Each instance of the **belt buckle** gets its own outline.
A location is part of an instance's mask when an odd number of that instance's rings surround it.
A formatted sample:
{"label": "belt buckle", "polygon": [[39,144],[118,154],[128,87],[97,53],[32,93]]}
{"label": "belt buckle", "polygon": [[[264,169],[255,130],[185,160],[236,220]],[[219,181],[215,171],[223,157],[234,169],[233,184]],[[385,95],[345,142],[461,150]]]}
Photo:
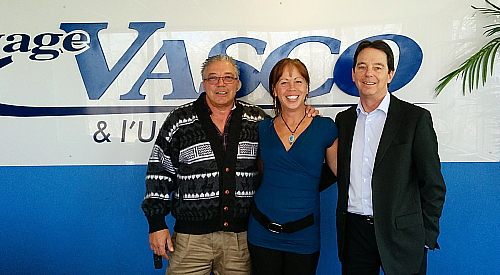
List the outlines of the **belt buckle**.
{"label": "belt buckle", "polygon": [[[270,232],[274,233],[279,234],[283,232],[283,226],[280,224],[274,222],[270,222],[267,224],[267,228]],[[272,228],[273,227],[275,228]]]}
{"label": "belt buckle", "polygon": [[373,216],[365,216],[368,223],[368,224],[373,225],[374,224],[374,220]]}

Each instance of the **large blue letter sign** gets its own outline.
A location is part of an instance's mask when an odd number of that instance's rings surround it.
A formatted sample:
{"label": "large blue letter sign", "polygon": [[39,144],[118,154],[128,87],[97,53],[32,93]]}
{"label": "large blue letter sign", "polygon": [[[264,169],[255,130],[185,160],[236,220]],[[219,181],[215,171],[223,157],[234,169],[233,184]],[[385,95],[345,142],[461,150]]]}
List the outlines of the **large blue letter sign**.
{"label": "large blue letter sign", "polygon": [[164,22],[133,22],[129,24],[129,28],[137,30],[138,35],[132,44],[114,66],[110,71],[98,37],[98,31],[107,28],[108,23],[61,23],[60,28],[66,32],[70,32],[74,30],[85,30],[90,36],[90,48],[86,51],[76,56],[77,62],[80,68],[80,72],[86,88],[89,99],[96,100],[102,96],[111,84],[144,44],[151,35],[157,30],[165,26]]}
{"label": "large blue letter sign", "polygon": [[[185,46],[184,41],[180,40],[163,40],[163,45],[128,93],[119,97],[122,99],[141,100],[145,98],[145,95],[140,94],[140,89],[146,80],[147,79],[171,79],[172,85],[172,91],[170,94],[162,96],[164,100],[173,99],[184,99],[197,98],[198,95],[195,90],[192,77]],[[166,59],[169,73],[154,73],[152,72],[164,55]]]}

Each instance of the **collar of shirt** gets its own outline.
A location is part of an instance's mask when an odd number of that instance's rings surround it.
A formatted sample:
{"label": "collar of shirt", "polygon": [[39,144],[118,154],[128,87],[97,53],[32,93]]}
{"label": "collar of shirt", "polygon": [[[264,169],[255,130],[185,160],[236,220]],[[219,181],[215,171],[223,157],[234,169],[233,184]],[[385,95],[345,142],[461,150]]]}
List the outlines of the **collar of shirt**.
{"label": "collar of shirt", "polygon": [[[224,149],[226,149],[227,143],[228,143],[229,127],[231,120],[233,111],[236,109],[236,102],[234,102],[233,105],[233,107],[226,120],[226,123],[225,123],[223,132],[222,132],[214,125],[218,133],[220,138]],[[210,115],[213,113],[212,112],[205,99],[205,105],[207,108],[208,114]]]}
{"label": "collar of shirt", "polygon": [[[387,116],[388,112],[390,103],[390,96],[389,92],[387,92],[382,101],[376,109],[376,110],[374,111],[379,110],[383,111]],[[358,101],[357,108],[356,107],[357,117],[361,113],[368,115],[368,113],[366,113],[361,103],[361,101]]]}
{"label": "collar of shirt", "polygon": [[[205,100],[205,105],[207,109],[209,115],[211,115],[213,113],[209,106],[208,105],[206,101],[206,98]],[[236,108],[236,102],[235,103],[234,101],[233,106],[231,110],[231,114]]]}

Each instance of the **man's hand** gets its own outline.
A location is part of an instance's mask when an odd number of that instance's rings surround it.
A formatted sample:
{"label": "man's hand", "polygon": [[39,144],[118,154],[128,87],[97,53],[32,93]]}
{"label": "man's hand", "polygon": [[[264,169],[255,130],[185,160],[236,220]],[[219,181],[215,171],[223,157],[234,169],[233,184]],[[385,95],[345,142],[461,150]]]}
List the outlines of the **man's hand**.
{"label": "man's hand", "polygon": [[306,105],[306,109],[305,111],[308,117],[316,117],[314,116],[319,115],[319,110],[316,109],[310,105]]}
{"label": "man's hand", "polygon": [[153,250],[155,254],[159,255],[168,260],[170,256],[166,253],[172,252],[175,250],[174,249],[169,230],[168,229],[164,229],[149,234],[149,241],[151,250]]}

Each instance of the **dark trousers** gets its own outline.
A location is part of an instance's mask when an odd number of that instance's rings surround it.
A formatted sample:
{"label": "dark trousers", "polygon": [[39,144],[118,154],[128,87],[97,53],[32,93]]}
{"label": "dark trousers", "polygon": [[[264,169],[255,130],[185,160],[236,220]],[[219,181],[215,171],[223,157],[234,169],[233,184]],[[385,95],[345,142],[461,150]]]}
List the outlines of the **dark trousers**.
{"label": "dark trousers", "polygon": [[316,269],[319,259],[319,251],[312,254],[299,254],[260,247],[248,243],[248,246],[252,263],[253,275],[312,275],[316,274]]}
{"label": "dark trousers", "polygon": [[[342,264],[342,275],[380,275],[380,269],[383,268],[377,246],[373,222],[369,220],[364,216],[353,214],[348,214],[347,218],[346,237],[346,245],[344,257]],[[419,271],[418,275],[426,275],[427,259],[427,249],[423,248],[421,249],[425,249],[425,254]]]}

